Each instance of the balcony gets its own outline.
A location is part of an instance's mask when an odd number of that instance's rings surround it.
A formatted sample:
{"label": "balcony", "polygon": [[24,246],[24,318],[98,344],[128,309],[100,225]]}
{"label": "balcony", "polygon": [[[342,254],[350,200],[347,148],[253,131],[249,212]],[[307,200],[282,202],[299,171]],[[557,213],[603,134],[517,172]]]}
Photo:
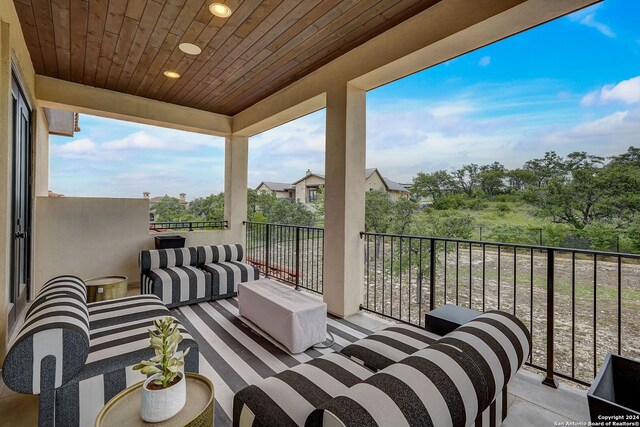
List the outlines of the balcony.
{"label": "balcony", "polygon": [[[635,284],[626,276],[637,267],[637,256],[532,246],[364,233],[364,176],[366,144],[366,95],[367,91],[594,4],[595,0],[481,0],[401,1],[369,7],[367,2],[327,1],[283,2],[224,2],[238,9],[228,19],[210,15],[207,2],[94,2],[39,2],[0,0],[0,156],[4,172],[0,177],[0,239],[0,270],[5,273],[0,295],[0,360],[4,359],[29,306],[48,279],[62,273],[87,278],[117,273],[130,277],[131,293],[139,293],[137,258],[141,250],[152,248],[156,228],[185,233],[187,246],[246,242],[248,260],[261,268],[267,276],[312,292],[328,304],[330,330],[337,336],[336,348],[396,321],[422,325],[424,313],[449,301],[479,309],[499,308],[513,312],[534,330],[534,347],[529,359],[531,372],[520,372],[510,391],[510,424],[587,419],[583,393],[562,382],[557,390],[540,384],[539,371],[550,386],[559,378],[581,386],[590,383],[605,351],[638,357],[637,350],[626,344],[638,339],[633,313],[638,311]],[[49,134],[73,133],[74,126],[57,127],[55,117],[73,126],[74,112],[224,137],[224,222],[202,226],[191,223],[149,225],[149,203],[144,199],[53,198],[49,196]],[[246,223],[249,140],[254,135],[326,107],[326,160],[325,229]],[[243,386],[324,353],[313,349],[297,357],[287,355],[266,337],[251,333],[238,321],[235,299],[172,309],[189,326],[202,350],[202,372],[216,383],[216,425],[229,425],[232,395]],[[2,384],[0,388],[0,411],[3,423],[34,425],[38,395],[15,395]],[[178,47],[184,42],[200,43],[202,56],[190,56]]]}

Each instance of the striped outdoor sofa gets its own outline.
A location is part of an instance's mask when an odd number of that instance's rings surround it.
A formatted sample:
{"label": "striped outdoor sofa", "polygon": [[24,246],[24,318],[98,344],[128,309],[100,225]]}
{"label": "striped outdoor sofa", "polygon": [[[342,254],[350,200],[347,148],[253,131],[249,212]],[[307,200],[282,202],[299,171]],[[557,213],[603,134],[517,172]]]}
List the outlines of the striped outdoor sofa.
{"label": "striped outdoor sofa", "polygon": [[145,250],[140,252],[139,261],[141,276],[141,289],[143,294],[154,294],[160,298],[168,309],[176,306],[195,303],[211,299],[211,275],[206,271],[198,268],[198,253],[197,248],[188,248]]}
{"label": "striped outdoor sofa", "polygon": [[[73,276],[61,276],[52,279],[44,285],[28,310],[24,322],[4,361],[2,374],[5,384],[14,391],[29,394],[39,394],[39,426],[93,426],[98,413],[104,404],[124,388],[144,379],[140,373],[131,369],[133,365],[154,355],[154,350],[149,347],[149,330],[154,319],[170,315],[169,311],[155,295],[143,295],[87,304],[86,299],[86,286],[82,280]],[[179,346],[180,351],[191,347],[185,361],[185,371],[199,372],[199,353],[197,344],[186,330],[180,325],[184,340]]]}
{"label": "striped outdoor sofa", "polygon": [[198,266],[211,275],[211,299],[217,299],[231,297],[237,295],[238,288],[238,284],[259,279],[259,269],[249,264],[243,262],[244,256],[244,250],[242,244],[232,244],[228,245],[202,246],[197,248],[198,258]]}
{"label": "striped outdoor sofa", "polygon": [[[233,413],[233,425],[242,427],[275,425],[300,426],[406,426],[410,425],[431,426],[499,426],[506,417],[507,407],[507,385],[528,356],[532,337],[518,318],[504,312],[492,311],[482,315],[442,338],[438,338],[411,326],[396,326],[358,341],[344,352],[330,354],[283,372],[245,388],[234,396]],[[381,368],[376,372],[369,368],[375,366]],[[379,358],[376,352],[384,353]]]}
{"label": "striped outdoor sofa", "polygon": [[238,285],[240,283],[259,279],[259,268],[243,262],[244,256],[244,250],[241,244],[224,245],[204,246],[174,249],[149,250],[141,251],[139,259],[139,264],[141,272],[141,288],[143,294],[155,294],[163,301],[168,308],[211,300],[231,297],[237,295]]}

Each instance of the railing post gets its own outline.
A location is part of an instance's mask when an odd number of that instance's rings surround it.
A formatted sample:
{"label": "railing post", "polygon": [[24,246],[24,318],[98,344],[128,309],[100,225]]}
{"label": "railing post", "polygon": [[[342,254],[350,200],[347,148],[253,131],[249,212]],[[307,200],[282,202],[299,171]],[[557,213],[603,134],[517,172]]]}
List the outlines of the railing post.
{"label": "railing post", "polygon": [[193,231],[193,223],[191,222],[189,222],[189,231]]}
{"label": "railing post", "polygon": [[435,239],[431,239],[430,242],[430,311],[435,309],[436,301],[435,295],[436,283],[436,243]]}
{"label": "railing post", "polygon": [[270,225],[266,223],[265,228],[266,228],[265,235],[265,276],[269,278],[269,271],[270,249]]}
{"label": "railing post", "polygon": [[554,292],[554,278],[555,262],[554,257],[555,253],[553,249],[549,248],[547,251],[547,338],[547,355],[546,378],[542,381],[543,384],[554,388],[558,388],[558,382],[554,378]]}
{"label": "railing post", "polygon": [[300,227],[296,225],[295,238],[296,242],[295,253],[295,263],[296,285],[296,289],[299,285],[300,281],[300,272],[299,268],[300,256]]}

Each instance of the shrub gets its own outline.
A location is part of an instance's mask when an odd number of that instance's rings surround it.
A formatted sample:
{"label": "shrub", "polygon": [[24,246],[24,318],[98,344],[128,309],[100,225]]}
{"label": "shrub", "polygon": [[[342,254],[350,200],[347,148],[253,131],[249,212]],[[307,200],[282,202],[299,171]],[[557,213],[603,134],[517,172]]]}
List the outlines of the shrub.
{"label": "shrub", "polygon": [[532,233],[532,229],[528,229],[527,227],[518,225],[498,225],[493,227],[487,237],[490,241],[520,244],[537,244],[538,242],[536,234]]}
{"label": "shrub", "polygon": [[496,208],[499,212],[504,214],[505,213],[511,212],[512,209],[511,208],[507,203],[501,202],[496,205]]}
{"label": "shrub", "polygon": [[448,194],[437,198],[433,201],[432,207],[437,210],[452,210],[459,209],[465,206],[465,196],[460,194]]}

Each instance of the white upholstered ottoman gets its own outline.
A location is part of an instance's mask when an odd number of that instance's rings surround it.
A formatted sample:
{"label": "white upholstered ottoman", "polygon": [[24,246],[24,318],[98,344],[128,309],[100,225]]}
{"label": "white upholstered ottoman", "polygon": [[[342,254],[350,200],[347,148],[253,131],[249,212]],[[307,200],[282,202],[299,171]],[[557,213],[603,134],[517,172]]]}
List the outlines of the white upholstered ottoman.
{"label": "white upholstered ottoman", "polygon": [[310,295],[283,284],[278,283],[268,279],[262,279],[245,283],[240,283],[238,289],[238,301],[240,315],[248,319],[286,347],[292,353],[299,353],[318,343],[324,342],[326,338],[326,331],[327,307],[325,303]]}

